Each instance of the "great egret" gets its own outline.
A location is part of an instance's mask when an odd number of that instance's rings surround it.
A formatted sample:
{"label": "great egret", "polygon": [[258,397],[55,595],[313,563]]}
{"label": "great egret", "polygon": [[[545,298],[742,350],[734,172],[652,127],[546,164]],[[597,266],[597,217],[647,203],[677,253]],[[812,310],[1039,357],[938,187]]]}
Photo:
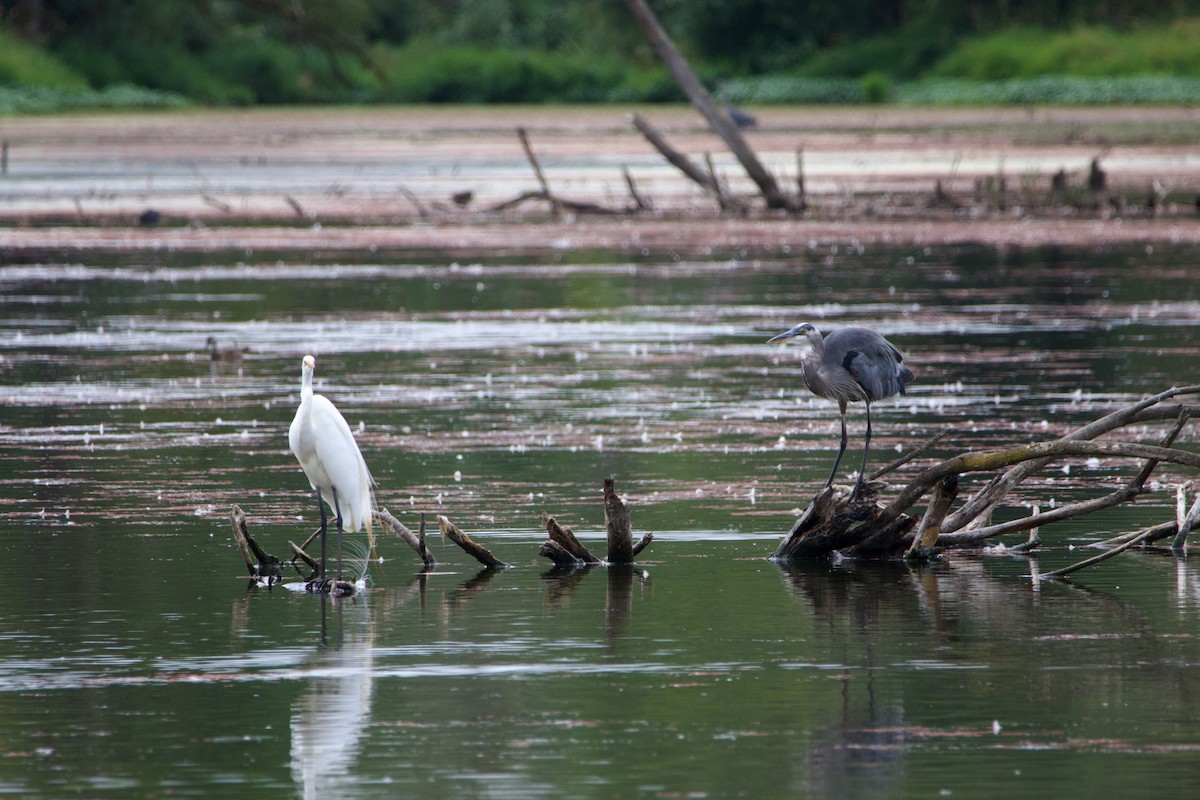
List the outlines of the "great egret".
{"label": "great egret", "polygon": [[903,363],[903,357],[897,348],[876,332],[860,327],[842,328],[825,337],[811,324],[803,323],[768,340],[768,344],[780,343],[799,335],[804,334],[812,346],[812,352],[802,360],[802,374],[805,385],[814,394],[838,402],[841,421],[841,444],[826,486],[831,485],[847,445],[846,410],[848,402],[865,401],[867,422],[862,462],[851,499],[857,498],[862,487],[871,435],[870,403],[905,393],[905,385],[913,380],[916,375]]}
{"label": "great egret", "polygon": [[373,481],[358,446],[344,417],[325,396],[313,394],[312,381],[316,359],[308,354],[303,360],[300,404],[289,430],[289,444],[316,494],[321,517],[321,542],[320,579],[325,578],[327,520],[324,503],[331,497],[337,525],[337,569],[334,579],[341,580],[342,529],[353,533],[365,527],[374,552],[372,520],[374,514]]}

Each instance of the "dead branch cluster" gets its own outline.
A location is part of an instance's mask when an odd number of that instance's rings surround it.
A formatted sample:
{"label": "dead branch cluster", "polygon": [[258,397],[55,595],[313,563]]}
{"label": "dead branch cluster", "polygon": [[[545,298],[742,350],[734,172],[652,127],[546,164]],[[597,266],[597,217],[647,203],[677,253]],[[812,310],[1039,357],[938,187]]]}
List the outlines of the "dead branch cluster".
{"label": "dead branch cluster", "polygon": [[[784,562],[841,555],[864,558],[903,556],[910,559],[928,558],[938,550],[975,546],[1001,535],[1035,531],[1041,526],[1129,503],[1147,491],[1146,484],[1162,463],[1200,469],[1200,454],[1173,446],[1200,406],[1177,399],[1200,393],[1200,386],[1172,388],[1104,416],[1053,441],[1031,443],[1000,450],[966,452],[924,468],[888,500],[881,497],[886,487],[875,480],[898,466],[889,465],[873,475],[869,488],[853,503],[847,490],[834,486],[819,492],[772,555],[773,560]],[[1103,495],[1000,523],[991,522],[992,512],[1027,479],[1051,465],[1072,458],[1128,458],[1140,461],[1140,469],[1126,482]],[[1176,519],[1103,544],[1126,547],[1171,538],[1174,548],[1183,549],[1186,536],[1200,516],[1200,499],[1188,507],[1187,494],[1197,483],[1191,480],[1179,487]],[[1169,427],[1157,445],[1111,438],[1135,425],[1163,422]],[[952,511],[965,475],[973,473],[998,473]],[[1030,550],[1038,543],[1033,537],[1020,548]],[[928,442],[902,461],[908,461],[932,443]],[[1080,566],[1042,576],[1066,575]],[[927,497],[923,512],[913,509]]]}
{"label": "dead branch cluster", "polygon": [[[569,570],[599,566],[631,565],[653,539],[653,533],[645,533],[635,544],[628,503],[616,493],[614,479],[608,476],[603,483],[605,520],[607,536],[607,556],[602,560],[581,543],[570,528],[560,525],[553,516],[543,514],[542,523],[550,538],[539,546],[538,554],[548,559],[556,569]],[[234,538],[252,581],[266,580],[268,587],[283,579],[284,562],[265,551],[249,533],[244,512],[236,504],[230,512]],[[319,528],[301,545],[288,541],[293,557],[290,563],[315,593],[354,594],[354,585],[344,581],[316,584],[319,562],[305,551],[319,533]],[[416,534],[386,509],[380,509],[375,517],[413,550],[422,561],[424,571],[434,571],[438,562],[426,544],[426,514],[420,513],[418,530]],[[440,534],[489,570],[505,569],[512,566],[498,558],[443,515],[437,515]],[[307,575],[300,567],[300,562],[309,567]]]}

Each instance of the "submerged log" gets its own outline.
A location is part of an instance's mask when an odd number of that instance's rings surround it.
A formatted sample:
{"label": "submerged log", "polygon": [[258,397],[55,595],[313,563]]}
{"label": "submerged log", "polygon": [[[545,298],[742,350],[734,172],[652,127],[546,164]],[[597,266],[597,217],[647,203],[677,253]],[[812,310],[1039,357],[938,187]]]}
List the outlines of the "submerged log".
{"label": "submerged log", "polygon": [[[934,548],[976,545],[983,540],[1008,533],[1023,532],[1054,522],[1129,502],[1146,491],[1145,484],[1157,468],[1164,462],[1200,470],[1200,454],[1174,448],[1175,439],[1200,407],[1166,400],[1200,393],[1200,386],[1176,387],[1117,410],[1054,441],[1030,443],[999,450],[966,452],[927,467],[901,488],[889,502],[881,501],[879,491],[888,488],[874,481],[853,501],[847,488],[829,487],[818,493],[770,558],[785,562],[842,555],[877,558],[908,552],[930,554]],[[1106,495],[995,525],[985,524],[993,509],[1025,480],[1050,464],[1072,457],[1119,457],[1145,461],[1131,481]],[[1095,439],[1131,425],[1157,421],[1174,423],[1159,445]],[[968,498],[957,510],[947,513],[962,477],[972,472],[1000,472],[997,476]],[[937,487],[922,517],[924,521],[914,534],[917,521],[913,506]],[[1186,531],[1189,514],[1184,514],[1174,529]],[[1194,509],[1200,516],[1200,502]]]}

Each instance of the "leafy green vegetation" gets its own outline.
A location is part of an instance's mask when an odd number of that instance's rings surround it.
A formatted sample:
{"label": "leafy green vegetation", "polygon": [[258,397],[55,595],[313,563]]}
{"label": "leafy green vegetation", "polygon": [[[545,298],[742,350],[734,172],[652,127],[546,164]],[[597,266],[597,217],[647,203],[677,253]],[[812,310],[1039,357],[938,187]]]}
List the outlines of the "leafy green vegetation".
{"label": "leafy green vegetation", "polygon": [[79,74],[72,70],[51,54],[14,36],[0,27],[0,87],[18,85],[36,87],[49,86],[80,89],[87,87],[87,81]]}
{"label": "leafy green vegetation", "polygon": [[386,77],[378,96],[381,101],[408,103],[474,103],[605,102],[617,100],[645,100],[656,94],[659,99],[679,100],[683,97],[663,70],[629,70],[615,59],[539,51],[465,46],[443,47],[427,40],[403,48],[382,50],[376,55]]}
{"label": "leafy green vegetation", "polygon": [[1200,76],[1200,19],[1185,19],[1165,27],[1120,32],[1104,27],[1079,27],[1060,32],[1023,28],[963,42],[929,70],[929,77],[951,77],[971,80],[990,81],[1051,75],[1084,76],[1122,76],[1148,74]]}
{"label": "leafy green vegetation", "polygon": [[192,104],[182,95],[125,84],[116,84],[100,90],[82,88],[42,86],[0,86],[0,114],[25,113],[53,113],[69,111],[169,108],[181,108]]}
{"label": "leafy green vegetation", "polygon": [[[0,0],[0,80],[6,113],[99,107],[127,98],[138,105],[176,104],[181,97],[200,104],[371,103],[677,102],[683,100],[621,2],[610,0],[344,0],[186,0],[180,3],[132,0]],[[908,3],[849,0],[841,4],[796,4],[790,0],[654,0],[661,22],[718,98],[738,103],[1195,103],[1194,79],[1200,79],[1200,18],[1188,0],[1163,0],[1151,6],[1137,0],[1063,0],[1052,4],[1000,3],[989,0],[914,0]]]}
{"label": "leafy green vegetation", "polygon": [[1067,76],[1045,76],[1036,78],[978,82],[974,81],[933,79],[899,87],[896,102],[912,105],[1051,105],[1174,104],[1194,104],[1200,102],[1200,77],[1142,76],[1104,78],[1091,78]]}

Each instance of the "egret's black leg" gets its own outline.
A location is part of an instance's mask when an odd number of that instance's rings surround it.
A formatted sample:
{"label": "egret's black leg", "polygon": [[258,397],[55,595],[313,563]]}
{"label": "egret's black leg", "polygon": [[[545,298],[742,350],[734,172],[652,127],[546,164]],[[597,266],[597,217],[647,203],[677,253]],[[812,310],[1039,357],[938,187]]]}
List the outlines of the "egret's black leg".
{"label": "egret's black leg", "polygon": [[841,439],[839,451],[835,459],[833,466],[826,484],[826,488],[831,486],[838,469],[839,464],[847,446],[848,441],[845,414],[846,410],[846,406],[843,402],[840,406],[841,430]]}
{"label": "egret's black leg", "polygon": [[851,500],[856,499],[863,485],[868,454],[872,431],[870,411],[870,403],[868,399],[866,402],[866,419],[867,421],[862,462],[860,468],[856,484],[851,496]]}
{"label": "egret's black leg", "polygon": [[337,490],[334,487],[333,492],[334,508],[336,516],[337,536],[337,554],[336,552],[337,564],[335,578],[339,582],[342,578],[342,544],[343,522],[338,500]]}
{"label": "egret's black leg", "polygon": [[327,519],[324,505],[319,487],[316,492],[321,521],[320,528],[320,534],[321,548],[318,577],[322,582],[325,577],[326,551],[326,535]]}

